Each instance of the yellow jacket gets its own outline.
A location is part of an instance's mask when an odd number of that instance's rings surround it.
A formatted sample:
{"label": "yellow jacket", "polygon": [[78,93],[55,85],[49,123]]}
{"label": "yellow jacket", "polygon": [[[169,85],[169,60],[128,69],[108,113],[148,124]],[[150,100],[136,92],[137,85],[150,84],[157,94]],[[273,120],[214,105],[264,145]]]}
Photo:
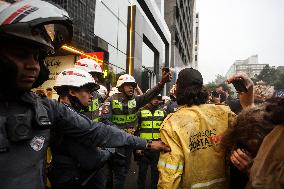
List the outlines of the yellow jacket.
{"label": "yellow jacket", "polygon": [[171,114],[166,118],[161,126],[161,140],[171,147],[171,152],[167,153],[161,153],[158,165],[158,168],[160,173],[158,185],[158,189],[185,189],[196,188],[219,189],[223,189],[227,188],[225,155],[219,144],[223,134],[235,118],[235,114],[231,112],[230,108],[224,105],[204,104],[202,105],[189,107],[185,106],[180,107],[175,113]]}

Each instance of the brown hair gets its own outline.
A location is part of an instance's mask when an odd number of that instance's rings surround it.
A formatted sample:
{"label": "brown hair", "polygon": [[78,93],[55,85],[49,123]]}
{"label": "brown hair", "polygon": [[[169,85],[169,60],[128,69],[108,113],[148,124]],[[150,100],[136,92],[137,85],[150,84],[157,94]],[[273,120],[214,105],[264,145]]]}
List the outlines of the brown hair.
{"label": "brown hair", "polygon": [[208,101],[209,94],[206,88],[202,85],[198,85],[182,86],[184,87],[179,86],[179,83],[177,83],[176,94],[176,99],[178,104],[181,105],[188,105],[188,106],[204,104]]}
{"label": "brown hair", "polygon": [[229,152],[237,148],[245,149],[251,153],[253,157],[256,155],[259,148],[264,138],[274,127],[272,123],[265,119],[266,112],[265,110],[267,105],[263,104],[242,111],[238,116],[232,127],[226,131],[221,143],[225,149]]}

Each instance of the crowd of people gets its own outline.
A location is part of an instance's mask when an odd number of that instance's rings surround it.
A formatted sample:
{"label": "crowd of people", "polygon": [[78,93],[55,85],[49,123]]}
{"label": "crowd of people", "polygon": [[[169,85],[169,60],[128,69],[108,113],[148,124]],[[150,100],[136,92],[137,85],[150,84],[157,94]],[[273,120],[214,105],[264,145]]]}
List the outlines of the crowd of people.
{"label": "crowd of people", "polygon": [[[52,100],[52,88],[45,91],[39,87],[48,79],[49,73],[44,61],[47,56],[57,51],[62,45],[72,40],[72,23],[66,11],[47,2],[36,0],[29,0],[10,4],[0,0],[0,173],[0,189],[41,189],[45,188],[58,189],[121,189],[126,188],[125,183],[133,154],[138,167],[137,188],[141,189],[146,188],[146,179],[149,166],[151,174],[150,183],[152,189],[174,189],[197,188],[223,189],[230,188],[263,189],[277,189],[284,188],[284,156],[283,152],[284,120],[284,98],[273,97],[272,87],[264,90],[261,83],[254,84],[246,74],[238,73],[232,76],[224,83],[218,85],[214,91],[210,91],[204,86],[202,74],[193,68],[185,68],[180,71],[176,82],[170,91],[169,97],[161,95],[163,88],[172,78],[171,73],[164,70],[160,81],[157,85],[143,93],[140,89],[134,77],[128,74],[121,75],[109,93],[102,83],[102,71],[100,65],[90,59],[79,59],[73,67],[62,71],[57,77],[53,88],[59,96],[57,100]],[[245,92],[238,91],[238,98],[231,97],[228,84],[241,80],[246,88]]]}

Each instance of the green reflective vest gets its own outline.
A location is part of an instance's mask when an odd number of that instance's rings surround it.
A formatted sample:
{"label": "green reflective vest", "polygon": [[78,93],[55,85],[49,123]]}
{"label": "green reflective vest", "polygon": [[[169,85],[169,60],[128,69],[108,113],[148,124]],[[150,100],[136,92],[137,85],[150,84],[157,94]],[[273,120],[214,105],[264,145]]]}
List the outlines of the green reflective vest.
{"label": "green reflective vest", "polygon": [[133,128],[137,126],[137,119],[136,110],[137,112],[136,105],[136,100],[134,99],[129,100],[125,102],[121,102],[121,101],[117,99],[113,99],[111,102],[112,108],[112,112],[111,121],[116,124],[119,128],[124,129],[130,128],[133,127]]}
{"label": "green reflective vest", "polygon": [[162,123],[165,117],[165,114],[163,110],[161,109],[159,109],[155,110],[153,114],[152,113],[151,111],[147,109],[144,109],[140,111],[141,117],[141,123],[139,131],[140,135],[139,135],[141,138],[151,140],[160,139],[160,126]]}
{"label": "green reflective vest", "polygon": [[83,113],[85,115],[94,122],[96,123],[99,122],[100,118],[99,117],[99,110],[101,103],[99,100],[99,95],[95,92],[94,94],[93,92],[93,97],[91,105],[88,107],[88,111],[80,110],[80,113]]}

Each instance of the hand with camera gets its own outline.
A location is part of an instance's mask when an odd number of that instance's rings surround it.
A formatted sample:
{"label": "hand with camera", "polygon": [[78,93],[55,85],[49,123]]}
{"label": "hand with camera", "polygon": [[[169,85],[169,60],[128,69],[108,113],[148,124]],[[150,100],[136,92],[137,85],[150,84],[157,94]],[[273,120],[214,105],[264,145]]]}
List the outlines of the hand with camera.
{"label": "hand with camera", "polygon": [[169,68],[165,67],[162,69],[162,77],[160,83],[160,84],[164,85],[166,83],[171,81],[172,79],[172,75]]}
{"label": "hand with camera", "polygon": [[254,91],[253,87],[254,85],[252,80],[248,77],[246,73],[240,72],[239,72],[230,77],[227,81],[229,84],[233,84],[236,90],[239,94],[240,100],[240,102],[243,108],[246,108],[252,106],[254,102],[253,91]]}
{"label": "hand with camera", "polygon": [[170,147],[160,140],[154,141],[149,140],[146,146],[146,149],[151,150],[158,151],[169,152],[171,151]]}

